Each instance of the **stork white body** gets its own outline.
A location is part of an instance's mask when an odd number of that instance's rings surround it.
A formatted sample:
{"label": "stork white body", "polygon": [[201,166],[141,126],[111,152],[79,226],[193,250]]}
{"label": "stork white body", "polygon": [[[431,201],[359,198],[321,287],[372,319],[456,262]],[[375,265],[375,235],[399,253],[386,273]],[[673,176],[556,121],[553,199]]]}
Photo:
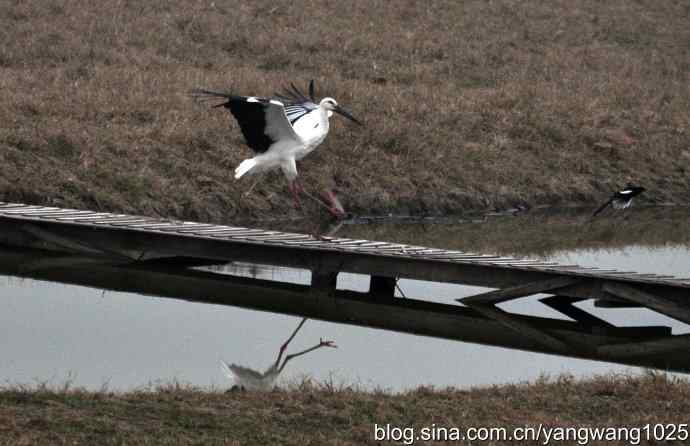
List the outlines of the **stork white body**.
{"label": "stork white body", "polygon": [[246,390],[253,391],[270,391],[275,387],[276,381],[280,373],[276,367],[272,366],[263,373],[256,371],[252,369],[234,364],[229,364],[221,360],[221,368],[225,375],[237,386]]}
{"label": "stork white body", "polygon": [[287,347],[308,319],[304,318],[288,339],[283,344],[280,348],[278,356],[276,360],[266,371],[262,373],[252,369],[234,364],[229,364],[221,360],[221,368],[225,375],[232,380],[235,386],[240,389],[255,391],[268,391],[273,389],[280,374],[290,360],[320,348],[327,347],[336,348],[336,345],[331,341],[325,341],[321,338],[319,343],[314,346],[293,354],[287,355],[281,365],[282,357]]}
{"label": "stork white body", "polygon": [[[267,151],[245,160],[235,169],[235,178],[238,179],[247,174],[254,174],[280,167],[287,179],[292,183],[298,176],[296,161],[300,160],[317,148],[325,139],[329,131],[329,118],[333,112],[325,108],[323,104],[332,99],[326,97],[319,106],[298,119],[294,124],[290,124],[284,112],[283,117],[279,116],[267,126],[266,133],[279,139]],[[284,108],[280,101],[270,100],[271,107]],[[270,115],[279,114],[278,109]]]}

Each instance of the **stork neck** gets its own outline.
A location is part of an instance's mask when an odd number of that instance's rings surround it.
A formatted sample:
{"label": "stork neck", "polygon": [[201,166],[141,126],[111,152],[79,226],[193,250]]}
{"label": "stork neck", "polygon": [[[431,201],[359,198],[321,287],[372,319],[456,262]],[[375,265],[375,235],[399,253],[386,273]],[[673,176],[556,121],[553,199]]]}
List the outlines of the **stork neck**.
{"label": "stork neck", "polygon": [[322,119],[322,121],[325,120],[325,122],[328,122],[328,120],[333,113],[332,111],[326,109],[325,107],[321,106],[319,107],[320,113],[320,115]]}
{"label": "stork neck", "polygon": [[329,128],[329,110],[326,109],[320,106],[319,110],[320,130],[323,131],[327,132]]}

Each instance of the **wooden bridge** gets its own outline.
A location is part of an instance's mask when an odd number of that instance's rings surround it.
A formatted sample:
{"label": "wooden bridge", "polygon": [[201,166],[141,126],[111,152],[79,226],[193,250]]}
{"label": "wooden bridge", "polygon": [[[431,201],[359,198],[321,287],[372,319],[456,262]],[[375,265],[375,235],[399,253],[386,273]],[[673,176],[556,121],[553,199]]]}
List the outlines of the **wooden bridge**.
{"label": "wooden bridge", "polygon": [[[230,305],[416,334],[577,357],[690,372],[690,335],[673,335],[668,326],[618,327],[572,304],[592,298],[597,305],[611,307],[644,307],[686,323],[690,323],[690,279],[600,269],[402,244],[340,238],[318,239],[310,235],[144,217],[0,202],[0,242],[6,246],[0,252],[0,273],[109,289],[209,303]],[[310,270],[311,284],[301,285],[240,277],[189,268],[195,266],[240,261]],[[432,301],[395,297],[396,281],[402,278],[486,287],[486,292],[453,300],[436,299]],[[539,301],[572,320],[522,315],[504,311],[497,304],[535,294],[548,294]],[[368,293],[337,289],[337,274],[345,272],[365,274],[371,278]]]}

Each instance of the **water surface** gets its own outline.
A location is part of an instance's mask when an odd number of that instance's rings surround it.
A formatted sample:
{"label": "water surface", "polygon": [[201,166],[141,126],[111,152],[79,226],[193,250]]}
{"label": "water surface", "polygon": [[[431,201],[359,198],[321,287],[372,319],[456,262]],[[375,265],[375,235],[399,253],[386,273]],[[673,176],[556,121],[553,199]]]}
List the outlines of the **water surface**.
{"label": "water surface", "polygon": [[[210,305],[5,276],[1,276],[3,309],[0,316],[0,380],[12,384],[45,382],[56,385],[69,381],[78,386],[124,390],[175,380],[201,386],[225,387],[231,385],[218,368],[219,359],[263,369],[274,360],[279,346],[299,322],[300,318],[219,305]],[[556,214],[533,212],[524,215],[439,223],[343,225],[337,236],[375,239],[474,251],[543,258],[565,263],[690,276],[690,244],[686,229],[690,212],[684,209],[633,209],[628,213],[591,221],[585,215],[574,213]],[[311,346],[323,337],[337,342],[338,350],[324,349],[297,359],[286,368],[283,381],[293,382],[307,375],[317,380],[399,391],[422,385],[461,387],[530,380],[539,376],[569,373],[579,376],[610,372],[639,372],[633,367],[505,349],[312,320],[308,321],[290,349],[296,350]],[[673,327],[674,333],[688,332],[686,325],[646,310],[626,309],[597,309],[588,301],[577,305],[618,325],[664,324]],[[400,289],[407,297],[446,301],[479,292],[481,288],[400,280]],[[309,283],[309,273],[287,269],[229,265],[221,270],[265,279]],[[505,310],[552,317],[566,317],[535,302],[538,296],[503,304]],[[358,274],[340,274],[339,287],[365,291],[368,283]]]}

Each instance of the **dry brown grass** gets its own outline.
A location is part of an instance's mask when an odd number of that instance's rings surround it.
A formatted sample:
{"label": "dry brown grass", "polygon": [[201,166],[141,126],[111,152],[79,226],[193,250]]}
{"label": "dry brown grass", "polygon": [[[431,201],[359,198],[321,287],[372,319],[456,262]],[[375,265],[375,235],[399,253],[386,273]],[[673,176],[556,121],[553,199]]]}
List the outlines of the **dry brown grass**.
{"label": "dry brown grass", "polygon": [[305,186],[335,185],[347,208],[359,212],[377,209],[443,213],[520,203],[549,204],[596,201],[629,179],[646,185],[650,202],[688,202],[690,78],[690,6],[686,1],[570,0],[531,2],[509,1],[358,2],[316,1],[161,1],[155,2],[62,0],[50,2],[7,1],[0,4],[0,120],[0,199],[219,221],[241,216],[295,214],[285,196],[284,178],[270,174],[249,200],[240,199],[249,182],[235,183],[231,171],[249,152],[226,112],[195,105],[185,93],[197,86],[228,88],[247,94],[269,94],[293,78],[301,85],[315,77],[319,93],[332,95],[367,122],[365,130],[346,125],[339,119],[325,145],[301,164]]}
{"label": "dry brown grass", "polygon": [[[266,393],[205,391],[173,385],[151,392],[112,393],[65,390],[6,388],[0,391],[0,445],[75,444],[140,444],[257,445],[261,444],[294,445],[373,445],[394,443],[373,441],[374,423],[419,428],[434,425],[448,428],[536,426],[540,423],[548,427],[641,427],[648,423],[686,423],[690,414],[690,383],[656,373],[641,376],[609,375],[579,381],[568,376],[541,379],[531,384],[504,385],[466,390],[422,388],[402,394],[368,393],[350,389],[307,385],[295,391],[277,391]],[[590,445],[622,445],[626,442],[591,442]],[[468,444],[455,442],[418,442],[414,444]],[[499,441],[480,444],[536,444]],[[661,442],[665,444],[684,444],[680,442]],[[660,444],[643,441],[639,444]]]}

